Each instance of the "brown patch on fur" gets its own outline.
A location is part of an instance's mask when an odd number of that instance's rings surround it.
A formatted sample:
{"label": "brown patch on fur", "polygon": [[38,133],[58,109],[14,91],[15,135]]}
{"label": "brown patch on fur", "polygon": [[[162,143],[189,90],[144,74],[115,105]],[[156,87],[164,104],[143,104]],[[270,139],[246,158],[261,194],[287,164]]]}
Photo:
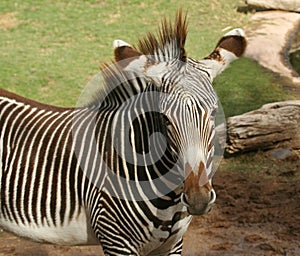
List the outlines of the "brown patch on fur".
{"label": "brown patch on fur", "polygon": [[205,165],[201,162],[199,166],[199,169],[197,174],[194,173],[190,165],[187,163],[185,167],[186,175],[187,175],[184,183],[184,187],[183,192],[187,194],[191,193],[201,193],[201,190],[209,191],[213,188],[212,187],[209,182],[207,174],[205,170]]}
{"label": "brown patch on fur", "polygon": [[189,164],[186,165],[187,176],[184,183],[183,194],[184,192],[184,201],[187,205],[187,209],[189,214],[196,215],[200,215],[207,212],[209,203],[211,199],[211,195],[210,192],[212,188],[209,182],[205,168],[204,164],[200,162],[198,173],[192,172]]}
{"label": "brown patch on fur", "polygon": [[204,58],[206,59],[210,59],[215,60],[219,62],[223,62],[224,61],[219,51],[221,49],[217,48],[208,56]]}
{"label": "brown patch on fur", "polygon": [[127,46],[121,46],[123,47],[119,47],[115,48],[114,52],[115,60],[116,62],[130,58],[133,58],[141,56],[142,54],[140,53],[135,49],[131,47]]}
{"label": "brown patch on fur", "polygon": [[[148,55],[155,55],[156,53],[160,53],[166,56],[173,58],[178,58],[182,61],[186,61],[187,56],[184,48],[187,34],[187,25],[186,14],[184,15],[182,14],[182,10],[179,10],[176,16],[174,26],[169,22],[165,18],[162,22],[160,29],[157,34],[157,38],[154,33],[148,33],[146,37],[138,42],[138,47],[143,54]],[[172,50],[173,49],[167,49],[164,47],[170,44],[172,44],[176,47],[173,50],[174,51],[172,56],[169,56]]]}
{"label": "brown patch on fur", "polygon": [[217,61],[221,63],[224,63],[224,59],[223,59],[221,54],[220,53],[220,49],[218,48],[214,50],[211,54],[204,58],[205,59],[213,60]]}
{"label": "brown patch on fur", "polygon": [[229,51],[233,53],[238,57],[242,56],[245,51],[247,43],[245,38],[241,36],[237,36],[233,35],[230,36],[222,37],[218,43],[216,48],[222,48]]}

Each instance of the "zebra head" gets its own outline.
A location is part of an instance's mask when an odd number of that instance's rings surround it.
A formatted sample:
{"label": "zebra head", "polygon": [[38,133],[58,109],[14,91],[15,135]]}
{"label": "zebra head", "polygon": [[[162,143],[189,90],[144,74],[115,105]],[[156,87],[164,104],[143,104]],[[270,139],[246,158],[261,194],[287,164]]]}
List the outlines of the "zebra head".
{"label": "zebra head", "polygon": [[145,78],[149,83],[154,84],[160,93],[159,110],[164,117],[167,130],[167,140],[171,147],[177,155],[184,174],[184,181],[181,193],[181,202],[186,206],[189,213],[193,215],[198,215],[208,212],[215,201],[216,195],[212,186],[214,146],[215,126],[215,115],[218,105],[218,100],[212,85],[213,79],[227,67],[229,63],[242,55],[246,46],[245,34],[242,29],[235,29],[224,35],[219,41],[213,52],[207,57],[199,61],[187,57],[184,47],[187,31],[186,19],[180,12],[176,19],[174,28],[164,21],[157,39],[151,32],[147,38],[139,42],[139,50],[120,40],[114,41],[115,53],[116,60],[121,62],[122,68],[126,71],[131,71]]}

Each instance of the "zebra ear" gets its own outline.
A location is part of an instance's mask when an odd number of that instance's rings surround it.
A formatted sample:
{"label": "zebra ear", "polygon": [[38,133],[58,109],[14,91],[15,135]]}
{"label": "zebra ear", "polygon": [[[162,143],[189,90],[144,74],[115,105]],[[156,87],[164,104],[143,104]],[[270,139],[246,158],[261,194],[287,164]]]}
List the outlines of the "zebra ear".
{"label": "zebra ear", "polygon": [[238,28],[230,31],[221,38],[217,44],[217,45],[213,52],[207,57],[199,61],[201,65],[203,65],[210,75],[211,78],[213,79],[224,70],[226,69],[231,62],[237,59],[242,56],[246,48],[247,43],[245,33],[242,29]]}
{"label": "zebra ear", "polygon": [[137,51],[137,50],[127,43],[121,40],[115,40],[113,43],[115,59],[118,62],[126,59],[140,57],[138,56],[143,55]]}
{"label": "zebra ear", "polygon": [[232,53],[238,58],[242,56],[245,51],[247,44],[246,40],[246,36],[244,30],[240,29],[241,28],[237,28],[232,30],[227,33],[221,38],[217,44],[216,49],[219,48],[225,49],[226,50]]}
{"label": "zebra ear", "polygon": [[165,72],[167,72],[167,66],[165,62],[155,63],[145,55],[144,55],[139,52],[133,47],[127,43],[121,40],[116,40],[113,42],[115,59],[118,63],[125,71],[129,71],[134,72],[138,75],[144,77],[150,81],[155,82],[156,86],[160,86],[162,77]]}

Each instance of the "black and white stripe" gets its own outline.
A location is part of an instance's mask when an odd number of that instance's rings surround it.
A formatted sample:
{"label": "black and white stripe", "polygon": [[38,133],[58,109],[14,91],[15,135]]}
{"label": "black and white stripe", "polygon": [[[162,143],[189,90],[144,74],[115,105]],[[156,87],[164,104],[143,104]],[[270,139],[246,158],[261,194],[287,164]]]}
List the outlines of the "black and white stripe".
{"label": "black and white stripe", "polygon": [[[106,255],[181,255],[182,247],[182,237],[191,219],[188,202],[182,198],[185,181],[185,168],[187,164],[195,171],[205,171],[210,183],[213,173],[212,167],[214,128],[213,120],[217,102],[217,98],[212,87],[212,81],[215,75],[223,70],[237,54],[223,41],[218,45],[224,45],[223,49],[215,48],[216,53],[205,59],[198,61],[186,57],[184,46],[186,34],[186,21],[180,12],[176,19],[175,28],[164,22],[158,40],[151,33],[146,40],[140,42],[141,53],[122,41],[115,41],[115,56],[118,63],[107,67],[101,72],[100,88],[88,103],[78,108],[60,108],[38,103],[0,89],[0,197],[0,227],[19,235],[38,241],[59,244],[101,244]],[[198,214],[206,212],[215,199],[214,197],[205,209],[195,210]],[[233,36],[244,37],[240,30],[233,32]]]}

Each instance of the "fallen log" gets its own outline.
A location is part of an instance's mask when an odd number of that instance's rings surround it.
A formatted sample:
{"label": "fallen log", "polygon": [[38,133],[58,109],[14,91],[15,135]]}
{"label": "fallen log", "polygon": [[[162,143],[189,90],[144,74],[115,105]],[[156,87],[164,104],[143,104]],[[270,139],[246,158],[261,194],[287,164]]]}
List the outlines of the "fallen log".
{"label": "fallen log", "polygon": [[227,139],[226,152],[230,154],[241,152],[251,151],[261,149],[268,149],[280,147],[299,150],[300,148],[300,100],[277,102],[264,105],[259,109],[237,116],[231,117],[227,119]]}

